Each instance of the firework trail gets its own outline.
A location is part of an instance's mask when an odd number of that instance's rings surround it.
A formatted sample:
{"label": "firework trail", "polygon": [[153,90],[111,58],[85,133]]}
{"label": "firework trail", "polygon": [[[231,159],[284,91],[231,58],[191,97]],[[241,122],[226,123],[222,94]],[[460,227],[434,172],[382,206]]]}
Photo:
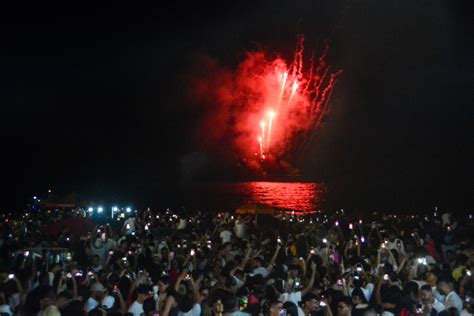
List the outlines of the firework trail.
{"label": "firework trail", "polygon": [[222,69],[213,64],[203,67],[209,72],[196,78],[194,86],[194,101],[211,106],[202,123],[200,137],[219,146],[220,151],[226,148],[232,155],[246,161],[257,160],[261,164],[270,159],[278,160],[284,157],[290,158],[297,153],[302,153],[317,133],[328,110],[332,93],[338,78],[342,71],[332,71],[330,66],[325,62],[328,51],[328,44],[319,58],[311,57],[308,69],[304,68],[304,36],[298,36],[297,45],[290,66],[281,58],[270,58],[262,51],[248,53],[236,70]]}

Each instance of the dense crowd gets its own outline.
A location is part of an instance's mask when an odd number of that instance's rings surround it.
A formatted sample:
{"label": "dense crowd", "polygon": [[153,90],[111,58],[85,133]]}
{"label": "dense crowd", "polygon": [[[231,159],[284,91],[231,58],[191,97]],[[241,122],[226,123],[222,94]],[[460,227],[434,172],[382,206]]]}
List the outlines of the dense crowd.
{"label": "dense crowd", "polygon": [[209,316],[214,315],[236,316],[375,315],[472,315],[474,307],[472,303],[473,224],[471,215],[457,218],[451,214],[434,212],[424,215],[395,215],[375,213],[348,216],[343,210],[329,214],[319,213],[299,216],[289,213],[267,216],[238,215],[226,212],[219,213],[145,210],[122,214],[113,219],[96,219],[93,214],[81,209],[64,211],[38,209],[33,212],[4,215],[0,230],[1,263],[0,315],[50,316],[57,315]]}

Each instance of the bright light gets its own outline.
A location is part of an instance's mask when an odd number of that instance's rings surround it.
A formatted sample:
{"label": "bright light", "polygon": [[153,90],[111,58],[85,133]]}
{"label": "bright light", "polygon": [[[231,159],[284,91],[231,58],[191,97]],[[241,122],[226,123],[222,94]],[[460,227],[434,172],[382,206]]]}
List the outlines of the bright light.
{"label": "bright light", "polygon": [[88,210],[88,212],[92,213],[93,212],[93,208],[91,207],[89,207]]}
{"label": "bright light", "polygon": [[36,200],[38,198],[35,196],[33,196],[33,199]]}
{"label": "bright light", "polygon": [[269,111],[268,114],[269,117],[272,118],[275,116],[275,112],[273,111]]}
{"label": "bright light", "polygon": [[118,207],[114,206],[112,209],[112,211],[117,212],[118,211]]}
{"label": "bright light", "polygon": [[48,193],[51,193],[53,191],[50,189],[49,188]]}
{"label": "bright light", "polygon": [[127,213],[130,213],[131,212],[131,208],[129,207],[127,207],[126,210]]}
{"label": "bright light", "polygon": [[100,206],[97,210],[99,214],[100,213],[103,212],[103,208],[101,207]]}

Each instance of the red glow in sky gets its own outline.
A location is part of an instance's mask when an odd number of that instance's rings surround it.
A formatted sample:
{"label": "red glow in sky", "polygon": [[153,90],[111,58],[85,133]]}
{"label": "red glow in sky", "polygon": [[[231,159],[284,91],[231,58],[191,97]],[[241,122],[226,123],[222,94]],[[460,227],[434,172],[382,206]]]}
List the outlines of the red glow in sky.
{"label": "red glow in sky", "polygon": [[318,130],[330,104],[331,95],[338,75],[343,71],[332,72],[325,62],[327,48],[319,59],[310,58],[307,68],[304,64],[304,38],[300,35],[293,60],[288,64],[283,58],[271,58],[262,51],[249,52],[235,70],[218,68],[213,62],[206,65],[206,73],[195,80],[195,98],[199,103],[211,107],[202,124],[200,136],[204,143],[223,144],[230,146],[236,157],[253,167],[264,164],[268,160],[279,160],[289,156],[307,143],[310,136]]}

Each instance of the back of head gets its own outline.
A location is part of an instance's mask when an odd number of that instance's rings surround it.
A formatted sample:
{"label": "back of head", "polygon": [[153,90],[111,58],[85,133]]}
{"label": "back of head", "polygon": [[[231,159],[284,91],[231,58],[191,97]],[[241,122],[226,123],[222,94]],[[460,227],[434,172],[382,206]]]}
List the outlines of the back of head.
{"label": "back of head", "polygon": [[450,307],[450,308],[444,310],[439,313],[438,312],[438,316],[459,316],[460,314],[458,310],[454,307]]}
{"label": "back of head", "polygon": [[99,307],[97,307],[93,309],[88,312],[87,316],[106,316],[106,311]]}
{"label": "back of head", "polygon": [[222,301],[222,302],[224,309],[224,313],[231,313],[237,310],[238,305],[237,298],[233,293],[228,292],[227,294],[223,296]]}
{"label": "back of head", "polygon": [[290,301],[288,301],[283,304],[283,308],[286,309],[287,313],[287,315],[292,316],[298,316],[298,309],[296,304]]}
{"label": "back of head", "polygon": [[148,313],[155,311],[156,303],[153,297],[147,297],[143,303],[143,308],[145,315],[148,315]]}

